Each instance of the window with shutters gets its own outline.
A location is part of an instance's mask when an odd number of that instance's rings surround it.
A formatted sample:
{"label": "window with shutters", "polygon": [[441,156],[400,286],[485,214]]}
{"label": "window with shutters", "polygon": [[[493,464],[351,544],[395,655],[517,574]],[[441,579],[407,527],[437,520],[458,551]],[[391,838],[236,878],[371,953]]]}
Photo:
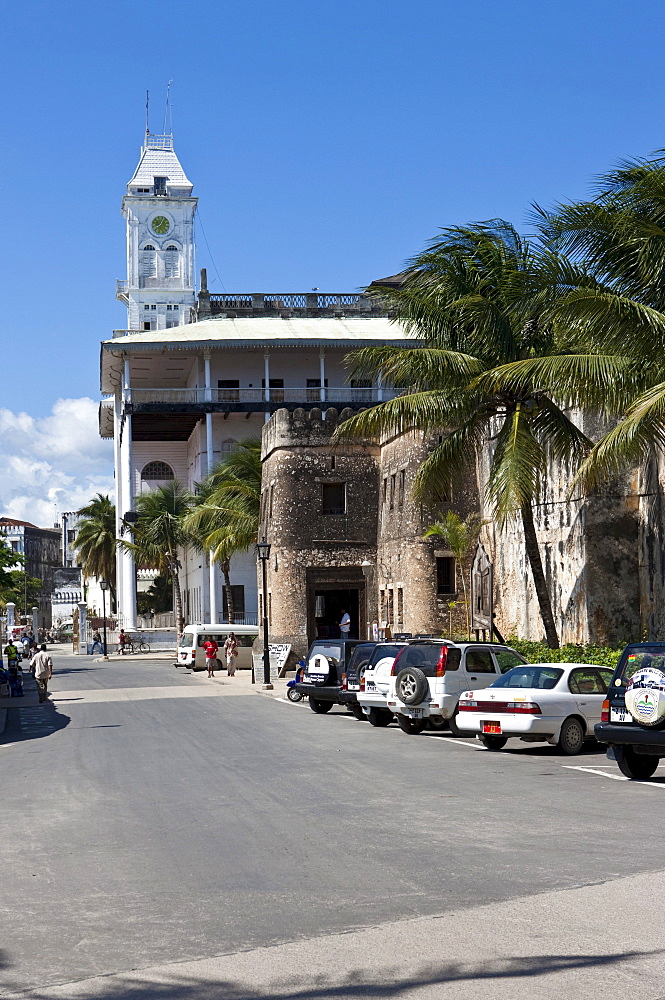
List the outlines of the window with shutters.
{"label": "window with shutters", "polygon": [[170,245],[166,247],[165,254],[165,278],[172,278],[179,277],[179,253],[178,248],[174,245]]}
{"label": "window with shutters", "polygon": [[157,264],[155,247],[149,244],[142,249],[140,257],[141,276],[147,278],[152,277],[156,277],[157,271]]}

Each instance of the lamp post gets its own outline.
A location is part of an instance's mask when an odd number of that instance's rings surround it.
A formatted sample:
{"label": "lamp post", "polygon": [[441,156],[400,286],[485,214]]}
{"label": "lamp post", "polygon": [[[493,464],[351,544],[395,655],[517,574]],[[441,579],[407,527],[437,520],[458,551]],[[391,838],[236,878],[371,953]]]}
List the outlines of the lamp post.
{"label": "lamp post", "polygon": [[106,613],[105,595],[109,585],[105,578],[100,581],[100,587],[102,592],[103,612],[103,647],[104,659],[108,660],[107,649]]}
{"label": "lamp post", "polygon": [[271,545],[264,540],[257,543],[256,547],[257,555],[262,565],[262,584],[263,606],[263,656],[264,682],[261,689],[268,690],[272,690],[273,686],[270,681],[270,658],[268,628],[268,612],[267,608],[268,604],[267,589],[267,563],[270,556]]}

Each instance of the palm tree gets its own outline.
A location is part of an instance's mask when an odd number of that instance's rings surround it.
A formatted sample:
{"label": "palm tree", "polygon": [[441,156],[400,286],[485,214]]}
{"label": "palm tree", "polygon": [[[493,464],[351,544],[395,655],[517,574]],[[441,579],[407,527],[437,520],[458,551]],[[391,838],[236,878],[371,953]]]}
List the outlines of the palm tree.
{"label": "palm tree", "polygon": [[115,506],[107,495],[98,493],[90,502],[77,511],[80,518],[74,547],[80,557],[83,573],[87,578],[107,579],[114,606],[116,601],[115,585],[116,573],[116,554],[117,546],[116,537]]}
{"label": "palm tree", "polygon": [[246,550],[257,541],[261,500],[261,441],[257,438],[248,438],[238,444],[228,456],[214,467],[199,488],[195,504],[186,520],[186,529],[198,537],[200,546],[211,553],[211,558],[219,564],[223,574],[229,621],[233,622],[235,613],[230,575],[230,561],[233,555]]}
{"label": "palm tree", "polygon": [[453,552],[456,562],[460,568],[466,609],[467,635],[470,634],[469,602],[466,581],[464,564],[472,548],[477,541],[484,522],[479,515],[472,514],[463,519],[454,511],[448,510],[440,521],[434,523],[425,531],[423,538],[439,538]]}
{"label": "palm tree", "polygon": [[134,553],[138,567],[157,569],[161,575],[169,574],[173,581],[174,607],[178,631],[183,632],[184,622],[179,572],[181,564],[178,558],[178,551],[193,543],[192,535],[183,526],[193,502],[192,494],[181,484],[175,480],[137,497],[134,505],[139,517],[133,527],[133,542],[121,541],[121,546]]}
{"label": "palm tree", "polygon": [[549,244],[584,262],[596,282],[567,294],[558,305],[558,323],[565,323],[571,334],[595,348],[622,357],[630,377],[624,380],[627,398],[619,408],[624,417],[600,440],[582,466],[574,484],[590,488],[653,456],[654,452],[665,448],[665,366],[662,361],[665,343],[665,159],[661,154],[652,159],[627,161],[600,179],[595,200],[567,205],[558,205],[552,213],[537,208],[537,219]]}
{"label": "palm tree", "polygon": [[551,319],[558,300],[591,279],[553,250],[531,246],[507,222],[501,221],[448,229],[413,261],[400,289],[377,289],[388,300],[407,329],[425,338],[413,350],[387,347],[362,349],[349,356],[355,374],[381,375],[385,382],[410,387],[409,393],[355,415],[338,428],[339,439],[419,429],[427,433],[448,431],[420,468],[412,489],[416,499],[435,500],[445,496],[450,484],[469,470],[472,459],[489,459],[484,502],[501,527],[515,514],[521,519],[524,542],[548,644],[553,648],[560,646],[533,517],[533,506],[543,491],[553,464],[577,467],[593,444],[565,412],[572,404],[608,407],[616,402],[608,387],[608,378],[626,370],[623,361],[612,356],[571,353]]}

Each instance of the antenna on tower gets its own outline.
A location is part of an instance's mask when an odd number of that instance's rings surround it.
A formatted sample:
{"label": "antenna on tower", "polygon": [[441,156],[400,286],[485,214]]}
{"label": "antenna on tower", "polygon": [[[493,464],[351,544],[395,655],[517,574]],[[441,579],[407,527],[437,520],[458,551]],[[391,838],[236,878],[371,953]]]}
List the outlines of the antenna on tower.
{"label": "antenna on tower", "polygon": [[146,90],[146,126],[145,130],[147,135],[149,132],[149,92],[150,91]]}
{"label": "antenna on tower", "polygon": [[170,103],[170,88],[173,81],[171,78],[168,83],[167,87],[165,108],[164,117],[163,134],[166,135],[167,133],[166,127],[167,125],[167,120],[170,120],[171,130],[172,132],[172,121],[170,113],[171,112]]}

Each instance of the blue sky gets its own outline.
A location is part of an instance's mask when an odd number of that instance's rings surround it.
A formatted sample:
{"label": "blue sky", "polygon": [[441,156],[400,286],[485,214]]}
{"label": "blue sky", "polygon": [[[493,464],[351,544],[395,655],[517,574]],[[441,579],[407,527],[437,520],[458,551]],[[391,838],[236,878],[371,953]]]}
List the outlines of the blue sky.
{"label": "blue sky", "polygon": [[347,290],[394,271],[442,226],[503,215],[526,231],[529,205],[587,196],[593,177],[623,157],[646,155],[665,144],[663,123],[665,6],[655,0],[633,3],[604,0],[502,0],[365,0],[291,1],[117,0],[113,3],[8,1],[4,7],[2,41],[5,253],[2,321],[5,361],[13,355],[20,378],[1,405],[44,420],[59,397],[74,399],[98,394],[98,342],[125,322],[125,310],[114,299],[114,278],[124,276],[124,231],[119,201],[138,158],[144,122],[145,90],[151,92],[151,129],[161,131],[166,82],[172,78],[173,120],[177,151],[199,198],[200,217],[213,258],[198,230],[198,266],[207,266],[212,290],[247,291]]}

